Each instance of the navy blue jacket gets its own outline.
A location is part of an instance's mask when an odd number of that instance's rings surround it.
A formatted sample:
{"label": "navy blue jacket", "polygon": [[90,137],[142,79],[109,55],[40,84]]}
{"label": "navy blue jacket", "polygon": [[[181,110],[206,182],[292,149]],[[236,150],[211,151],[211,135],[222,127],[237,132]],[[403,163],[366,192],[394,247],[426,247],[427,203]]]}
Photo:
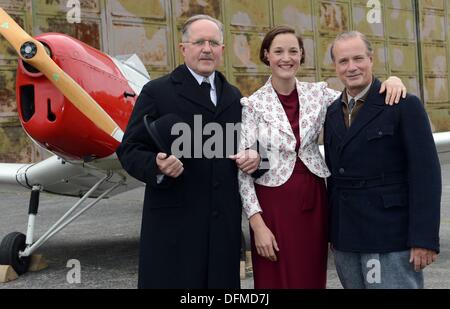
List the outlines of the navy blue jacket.
{"label": "navy blue jacket", "polygon": [[378,94],[382,83],[376,79],[361,110],[349,129],[345,126],[341,97],[328,109],[325,125],[325,151],[326,161],[332,175],[328,180],[331,230],[331,242],[337,250],[350,252],[381,253],[407,250],[413,247],[424,248],[439,251],[439,237],[441,186],[441,171],[438,157],[428,118],[422,103],[416,96],[410,95],[399,104],[393,107],[385,105],[385,95]]}

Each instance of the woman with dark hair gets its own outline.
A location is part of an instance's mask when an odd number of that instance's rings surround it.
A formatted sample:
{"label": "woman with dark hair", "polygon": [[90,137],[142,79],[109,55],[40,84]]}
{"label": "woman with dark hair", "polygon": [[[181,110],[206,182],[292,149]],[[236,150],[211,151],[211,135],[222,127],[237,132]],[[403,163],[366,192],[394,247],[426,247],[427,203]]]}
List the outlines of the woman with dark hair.
{"label": "woman with dark hair", "polygon": [[[305,52],[302,39],[295,34],[295,30],[286,26],[277,26],[270,30],[264,38],[260,51],[260,60],[271,68],[271,76],[265,85],[248,98],[242,98],[243,112],[240,148],[245,150],[258,142],[266,149],[270,167],[268,172],[256,180],[249,175],[239,172],[240,192],[244,210],[251,226],[251,234],[253,269],[255,288],[306,288],[317,289],[326,287],[326,278],[328,243],[327,230],[327,209],[325,179],[330,173],[319,151],[318,137],[323,125],[328,106],[336,100],[341,93],[326,87],[326,82],[314,83],[299,82],[295,77],[305,60]],[[398,78],[391,78],[386,83],[388,94],[392,92],[391,101],[398,100],[404,86]]]}

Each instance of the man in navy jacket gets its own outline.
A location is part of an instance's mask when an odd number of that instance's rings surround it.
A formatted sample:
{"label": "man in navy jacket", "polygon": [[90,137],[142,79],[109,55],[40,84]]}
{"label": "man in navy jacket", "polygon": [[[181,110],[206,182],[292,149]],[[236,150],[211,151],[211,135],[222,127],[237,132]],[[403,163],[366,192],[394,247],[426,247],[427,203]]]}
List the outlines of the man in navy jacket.
{"label": "man in navy jacket", "polygon": [[337,271],[344,288],[423,288],[422,269],[434,262],[439,251],[439,236],[441,185],[440,165],[428,118],[422,103],[417,97],[410,95],[396,106],[385,106],[385,96],[379,93],[381,82],[372,76],[373,52],[370,42],[360,32],[347,32],[338,36],[330,50],[337,74],[346,87],[342,95],[328,110],[325,125],[325,145],[326,161],[332,175],[328,181],[331,212],[331,243],[334,250]]}

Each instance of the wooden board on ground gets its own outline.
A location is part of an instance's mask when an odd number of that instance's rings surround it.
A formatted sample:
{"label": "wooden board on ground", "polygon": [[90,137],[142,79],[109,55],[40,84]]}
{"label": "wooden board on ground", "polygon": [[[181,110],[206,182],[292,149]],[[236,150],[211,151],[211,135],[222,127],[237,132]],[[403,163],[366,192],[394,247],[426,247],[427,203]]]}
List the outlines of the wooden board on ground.
{"label": "wooden board on ground", "polygon": [[30,265],[28,271],[33,272],[37,272],[47,268],[48,266],[48,264],[43,255],[32,255]]}
{"label": "wooden board on ground", "polygon": [[17,273],[14,270],[12,266],[8,265],[0,265],[0,283],[5,283],[16,280],[18,277]]}

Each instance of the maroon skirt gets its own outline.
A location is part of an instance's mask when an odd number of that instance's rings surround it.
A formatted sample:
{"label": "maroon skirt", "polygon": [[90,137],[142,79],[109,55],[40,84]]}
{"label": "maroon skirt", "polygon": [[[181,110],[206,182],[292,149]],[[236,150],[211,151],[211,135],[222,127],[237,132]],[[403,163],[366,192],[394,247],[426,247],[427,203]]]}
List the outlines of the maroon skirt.
{"label": "maroon skirt", "polygon": [[262,216],[266,225],[274,235],[280,250],[277,254],[278,262],[272,262],[258,255],[254,243],[253,232],[251,236],[254,283],[256,289],[322,289],[326,287],[326,279],[328,244],[327,229],[327,205],[325,181],[311,173],[301,161],[297,160],[293,173],[286,183],[279,187],[268,187],[255,184],[256,192],[260,205],[263,211]]}

